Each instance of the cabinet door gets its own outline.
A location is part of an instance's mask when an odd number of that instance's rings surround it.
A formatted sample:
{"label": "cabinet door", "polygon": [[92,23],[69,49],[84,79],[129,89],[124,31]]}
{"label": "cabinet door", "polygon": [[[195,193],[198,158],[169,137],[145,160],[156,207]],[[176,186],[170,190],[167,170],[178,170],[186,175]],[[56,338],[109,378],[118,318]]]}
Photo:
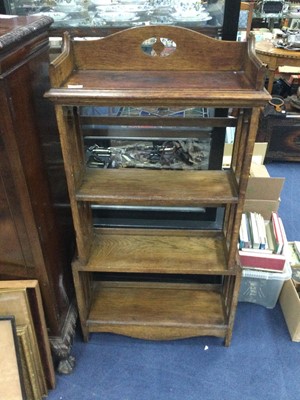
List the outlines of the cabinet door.
{"label": "cabinet door", "polygon": [[[6,276],[16,276],[27,277],[27,267],[33,267],[33,262],[24,222],[22,218],[12,180],[10,175],[5,173],[2,168],[4,160],[4,156],[1,150],[1,169],[0,192],[0,274],[4,274]],[[5,186],[4,180],[9,183],[9,187]],[[12,196],[10,201],[9,196]]]}
{"label": "cabinet door", "polygon": [[[21,137],[22,148],[28,145],[28,162],[33,149],[27,142],[29,141],[28,135],[24,134],[26,128],[28,123],[27,112],[28,105],[25,102],[23,92],[27,87],[25,83],[23,88],[14,92],[14,88],[8,89],[8,83],[2,80],[0,90],[0,113],[1,117],[0,138],[0,175],[1,179],[0,210],[0,222],[1,224],[0,235],[1,240],[0,259],[1,266],[0,273],[6,276],[27,278],[34,277],[34,257],[32,252],[33,244],[30,240],[30,229],[24,217],[29,206],[27,192],[27,187],[21,160],[15,135],[17,131]],[[23,111],[22,115],[18,119],[16,107],[11,104],[15,98],[19,100],[20,106]],[[15,83],[20,82],[18,75]]]}

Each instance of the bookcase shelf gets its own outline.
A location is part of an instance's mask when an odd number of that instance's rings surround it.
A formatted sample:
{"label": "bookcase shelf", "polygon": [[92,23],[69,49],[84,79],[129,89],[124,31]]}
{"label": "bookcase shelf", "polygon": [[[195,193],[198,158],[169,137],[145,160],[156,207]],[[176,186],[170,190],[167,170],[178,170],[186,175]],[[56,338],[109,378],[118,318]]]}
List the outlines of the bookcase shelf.
{"label": "bookcase shelf", "polygon": [[224,337],[228,326],[228,322],[224,308],[222,295],[218,287],[205,288],[195,284],[183,284],[179,286],[171,283],[167,284],[151,283],[144,284],[107,282],[95,282],[93,289],[93,298],[87,321],[89,332],[111,332],[133,336],[145,339],[172,339],[213,334],[219,337]]}
{"label": "bookcase shelf", "polygon": [[[252,38],[248,43],[219,41],[187,29],[170,26],[151,26],[128,29],[104,38],[87,41],[73,39],[65,35],[62,54],[50,65],[52,87],[45,95],[55,104],[78,249],[72,265],[83,338],[87,340],[91,332],[109,332],[150,339],[170,339],[202,335],[211,335],[225,338],[225,346],[230,344],[238,297],[241,275],[237,249],[238,235],[260,110],[270,98],[263,85],[266,68],[255,56]],[[112,140],[153,140],[157,143],[171,138],[188,139],[206,136],[209,129],[207,167],[174,169],[170,168],[90,168],[87,163],[86,144],[99,137],[110,144]],[[105,213],[109,207],[133,213],[137,210],[165,209],[174,220],[167,228],[151,224],[151,218],[133,226],[106,226],[97,224],[94,213],[97,206]],[[224,129],[228,126],[235,127],[235,141],[231,166],[226,170],[210,162],[213,158],[222,156],[222,149],[214,144],[215,137],[222,141]],[[221,226],[205,228],[196,222],[191,229],[176,222],[191,216],[200,210],[223,209]],[[175,115],[148,117],[147,110],[185,109],[213,107],[214,113],[207,116],[192,114],[192,118]],[[127,106],[146,111],[128,116],[111,114],[103,116],[87,115],[82,112],[86,107],[115,108]],[[151,51],[144,52],[143,44],[153,43]],[[102,126],[98,135],[97,126]]]}
{"label": "bookcase shelf", "polygon": [[210,231],[161,229],[100,228],[95,230],[95,234],[87,264],[76,263],[76,271],[101,272],[156,273],[183,274],[231,274],[236,272],[228,271],[226,245],[223,233],[219,231]]}
{"label": "bookcase shelf", "polygon": [[167,206],[199,206],[199,199],[201,199],[201,205],[223,205],[229,203],[237,203],[238,199],[237,190],[237,185],[234,174],[230,171],[204,171],[200,174],[196,171],[149,170],[124,168],[125,169],[97,169],[91,168],[86,170],[79,188],[76,192],[76,199],[79,201],[85,201],[100,204],[113,204]]}

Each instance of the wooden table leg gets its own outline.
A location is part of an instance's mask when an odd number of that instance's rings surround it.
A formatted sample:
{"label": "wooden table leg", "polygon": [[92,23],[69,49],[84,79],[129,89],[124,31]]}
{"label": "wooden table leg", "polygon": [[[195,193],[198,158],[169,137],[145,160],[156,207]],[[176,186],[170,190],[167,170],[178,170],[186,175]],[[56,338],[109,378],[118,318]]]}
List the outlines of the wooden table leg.
{"label": "wooden table leg", "polygon": [[270,94],[272,93],[274,80],[275,76],[275,69],[271,69],[269,66],[268,73],[269,78],[268,85],[267,89]]}

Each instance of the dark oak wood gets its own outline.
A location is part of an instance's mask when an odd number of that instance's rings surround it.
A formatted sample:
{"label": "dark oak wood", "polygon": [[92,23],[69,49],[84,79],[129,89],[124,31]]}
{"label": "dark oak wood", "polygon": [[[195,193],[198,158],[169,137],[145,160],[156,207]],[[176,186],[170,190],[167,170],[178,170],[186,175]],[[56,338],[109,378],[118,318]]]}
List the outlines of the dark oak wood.
{"label": "dark oak wood", "polygon": [[[83,336],[87,341],[90,332],[112,332],[144,338],[166,339],[199,335],[212,335],[224,337],[226,346],[230,344],[241,276],[237,255],[238,236],[260,109],[270,98],[264,86],[266,68],[255,55],[253,42],[229,42],[216,40],[187,29],[169,26],[155,26],[129,29],[95,41],[75,41],[66,35],[62,54],[50,66],[52,88],[44,95],[55,104],[77,242],[77,255],[73,263],[73,273]],[[231,166],[228,171],[161,171],[137,169],[90,169],[86,167],[82,125],[96,120],[80,117],[80,108],[84,106],[115,106],[128,105],[136,107],[156,106],[238,108],[233,121],[224,111],[221,119],[215,119],[216,127],[236,125],[236,135]],[[93,226],[92,204],[122,206],[199,207],[220,205],[226,209],[223,227],[217,231],[148,229],[143,228],[97,229]],[[188,287],[183,283],[175,285],[157,282],[148,285],[143,282],[143,274],[215,275],[220,278],[220,285],[204,285]],[[172,39],[176,44],[176,50],[170,55],[160,55],[161,48],[154,47],[155,56],[144,53],[140,45],[150,37]],[[139,283],[104,283],[96,277],[109,273],[123,273],[137,273],[141,275]],[[214,126],[214,119],[199,118],[199,126]],[[143,129],[146,119],[134,120],[132,124]],[[158,118],[162,126],[170,126],[168,119]],[[124,118],[117,123],[115,116],[110,123],[123,124]],[[196,121],[187,120],[187,126],[194,126]],[[182,126],[182,118],[178,118],[178,125]],[[171,121],[176,127],[176,118]]]}
{"label": "dark oak wood", "polygon": [[[56,364],[58,359],[66,358],[66,349],[71,347],[70,333],[74,330],[74,321],[75,309],[71,304],[73,289],[70,267],[70,260],[67,250],[68,241],[64,239],[69,236],[60,224],[53,206],[53,200],[42,153],[42,144],[55,123],[53,110],[42,96],[49,85],[48,68],[49,63],[48,56],[49,47],[48,40],[48,31],[53,19],[46,17],[15,17],[7,19],[0,17],[0,117],[1,121],[0,144],[0,279],[37,279],[40,285],[50,340]],[[58,133],[55,129],[52,133],[52,139]]]}

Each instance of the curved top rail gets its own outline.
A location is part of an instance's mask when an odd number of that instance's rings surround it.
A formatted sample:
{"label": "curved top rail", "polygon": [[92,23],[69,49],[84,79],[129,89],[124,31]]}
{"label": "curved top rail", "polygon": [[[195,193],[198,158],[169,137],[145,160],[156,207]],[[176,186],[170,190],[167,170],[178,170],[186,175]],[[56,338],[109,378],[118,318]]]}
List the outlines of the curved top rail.
{"label": "curved top rail", "polygon": [[[168,70],[193,71],[232,70],[243,70],[244,61],[247,56],[247,46],[244,42],[221,41],[207,36],[200,33],[183,27],[165,26],[146,26],[142,27],[129,28],[98,40],[84,41],[72,41],[76,65],[78,69],[141,70]],[[164,46],[160,38],[171,41],[176,45],[173,52],[167,56],[167,50],[163,54]],[[152,50],[155,54],[154,56],[143,51],[142,47],[147,41],[149,42],[151,38],[155,38],[156,42]],[[155,46],[159,49],[156,51]]]}

